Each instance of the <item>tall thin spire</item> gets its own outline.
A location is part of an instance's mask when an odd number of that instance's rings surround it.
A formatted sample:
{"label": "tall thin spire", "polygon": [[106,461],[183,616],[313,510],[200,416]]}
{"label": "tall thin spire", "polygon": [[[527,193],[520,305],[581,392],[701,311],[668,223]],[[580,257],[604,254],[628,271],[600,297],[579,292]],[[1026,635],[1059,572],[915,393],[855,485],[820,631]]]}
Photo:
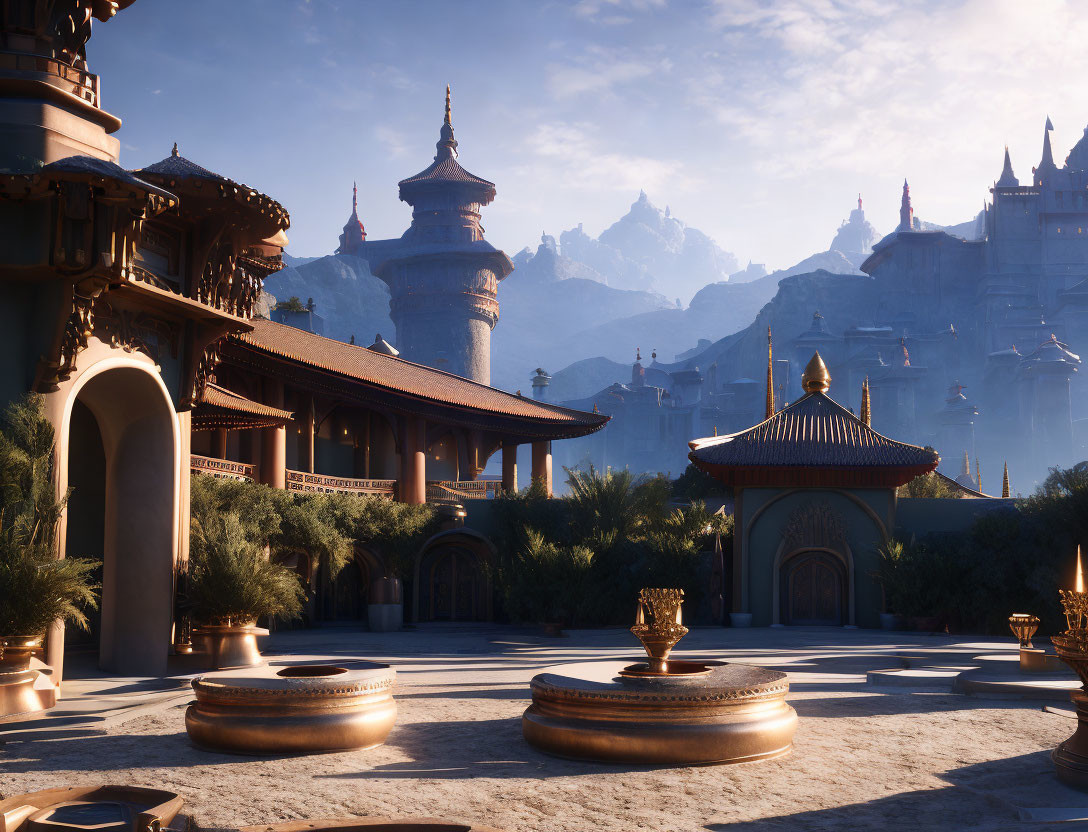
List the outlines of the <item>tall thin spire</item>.
{"label": "tall thin spire", "polygon": [[1003,167],[1000,177],[996,183],[998,187],[1015,187],[1019,186],[1019,182],[1013,171],[1008,147],[1006,144],[1005,149]]}
{"label": "tall thin spire", "polygon": [[963,468],[961,473],[961,477],[965,477],[969,482],[970,478],[970,466],[969,455],[967,450],[965,450],[963,460]]}
{"label": "tall thin spire", "polygon": [[440,134],[440,138],[436,145],[437,150],[435,161],[457,157],[457,146],[452,125],[451,106],[451,94],[450,87],[447,83],[446,91],[444,119]]}
{"label": "tall thin spire", "polygon": [[869,381],[868,375],[866,376],[863,383],[862,390],[862,395],[860,413],[860,419],[867,427],[871,427],[871,403]]}
{"label": "tall thin spire", "polygon": [[863,210],[863,205],[861,193],[859,191],[858,198],[858,210]]}
{"label": "tall thin spire", "polygon": [[1002,498],[1007,498],[1011,497],[1011,492],[1008,469],[1007,460],[1004,465],[1003,481],[1002,486]]}
{"label": "tall thin spire", "polygon": [[904,178],[900,214],[900,222],[897,230],[904,231],[908,231],[913,230],[913,211],[908,182]]}
{"label": "tall thin spire", "polygon": [[1057,168],[1054,162],[1050,134],[1054,127],[1048,115],[1045,125],[1042,157],[1038,166],[1035,170],[1035,183],[1039,185],[1044,177],[1056,171]]}
{"label": "tall thin spire", "polygon": [[771,418],[776,412],[774,391],[773,364],[773,344],[772,340],[771,327],[768,325],[767,332],[768,356],[765,419]]}
{"label": "tall thin spire", "polygon": [[353,190],[352,213],[353,216],[357,216],[357,182],[353,181]]}
{"label": "tall thin spire", "polygon": [[976,490],[980,493],[982,493],[982,482],[981,467],[980,462],[976,456],[976,476],[977,488]]}

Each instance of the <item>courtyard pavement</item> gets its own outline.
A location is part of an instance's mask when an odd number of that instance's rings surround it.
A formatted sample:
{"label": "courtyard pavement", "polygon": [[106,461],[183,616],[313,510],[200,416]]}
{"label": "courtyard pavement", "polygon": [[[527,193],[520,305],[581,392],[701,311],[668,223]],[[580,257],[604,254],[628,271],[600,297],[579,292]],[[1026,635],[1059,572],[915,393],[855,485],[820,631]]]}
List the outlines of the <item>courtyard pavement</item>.
{"label": "courtyard pavement", "polygon": [[[605,765],[552,758],[533,750],[522,740],[519,716],[528,703],[530,677],[553,664],[639,656],[639,644],[622,629],[574,631],[559,639],[512,627],[430,624],[386,635],[341,627],[273,633],[264,650],[273,663],[361,659],[389,662],[398,670],[398,723],[384,746],[366,751],[287,757],[241,757],[195,749],[184,734],[184,707],[192,699],[188,674],[155,680],[108,677],[95,671],[89,657],[72,657],[61,703],[48,716],[0,727],[0,795],[43,788],[107,782],[170,788],[186,797],[186,812],[203,828],[221,828],[291,819],[360,815],[422,815],[461,819],[509,830],[662,830],[724,830],[941,829],[990,830],[1054,828],[1042,819],[1088,817],[1088,796],[1057,784],[1048,752],[1076,728],[1068,703],[952,694],[951,678],[980,654],[1016,650],[1013,640],[826,628],[692,629],[674,656],[726,659],[784,670],[790,675],[790,701],[801,717],[792,755],[778,760],[747,765],[680,768]],[[903,672],[903,654],[921,671]]]}

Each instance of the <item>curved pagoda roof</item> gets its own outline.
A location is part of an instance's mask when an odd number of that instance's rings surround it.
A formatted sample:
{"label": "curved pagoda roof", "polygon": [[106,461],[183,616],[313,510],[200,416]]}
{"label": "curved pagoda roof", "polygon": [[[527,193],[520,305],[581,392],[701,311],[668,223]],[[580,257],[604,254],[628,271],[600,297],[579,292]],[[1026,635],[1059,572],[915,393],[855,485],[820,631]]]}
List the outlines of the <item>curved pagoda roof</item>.
{"label": "curved pagoda roof", "polygon": [[817,352],[806,369],[803,384],[808,391],[804,396],[755,426],[735,434],[692,440],[689,457],[696,466],[725,484],[736,487],[896,487],[937,468],[940,456],[934,451],[885,437],[826,395],[831,378]]}
{"label": "curved pagoda roof", "polygon": [[213,383],[207,383],[192,416],[192,430],[197,431],[223,428],[232,430],[269,427],[283,425],[293,420],[293,413],[250,400],[240,394]]}
{"label": "curved pagoda roof", "polygon": [[437,420],[484,428],[529,440],[578,437],[595,432],[607,423],[609,416],[552,405],[489,387],[456,375],[418,364],[360,345],[348,344],[265,319],[253,319],[251,332],[231,334],[223,348],[224,357],[233,356],[232,364],[260,364],[290,378],[293,384],[312,387],[349,400],[381,405],[403,413],[428,416]]}
{"label": "curved pagoda roof", "polygon": [[246,214],[255,215],[268,224],[261,232],[267,238],[290,227],[290,218],[286,209],[276,200],[250,187],[211,171],[179,155],[176,142],[170,155],[160,161],[133,172],[140,178],[157,184],[183,196],[216,196],[223,199],[233,199]]}
{"label": "curved pagoda roof", "polygon": [[485,204],[493,200],[496,194],[496,187],[494,183],[476,176],[464,169],[457,161],[457,150],[458,144],[454,137],[451,117],[450,90],[447,85],[446,95],[445,116],[436,147],[437,151],[432,164],[422,171],[399,182],[400,195],[401,199],[411,204],[414,191],[425,189],[429,186],[440,186],[449,184],[475,186],[481,192],[474,197]]}

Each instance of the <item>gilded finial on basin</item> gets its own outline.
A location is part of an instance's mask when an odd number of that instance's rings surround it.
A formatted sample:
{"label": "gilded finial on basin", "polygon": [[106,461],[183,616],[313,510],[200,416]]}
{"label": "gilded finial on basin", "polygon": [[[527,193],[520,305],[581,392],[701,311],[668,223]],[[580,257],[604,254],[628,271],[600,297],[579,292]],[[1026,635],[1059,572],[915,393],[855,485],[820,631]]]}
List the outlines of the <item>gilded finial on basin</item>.
{"label": "gilded finial on basin", "polygon": [[668,672],[668,657],[673,647],[689,630],[682,625],[681,607],[684,594],[682,589],[668,588],[645,588],[640,591],[636,623],[630,630],[642,642],[649,659],[650,672],[663,674]]}

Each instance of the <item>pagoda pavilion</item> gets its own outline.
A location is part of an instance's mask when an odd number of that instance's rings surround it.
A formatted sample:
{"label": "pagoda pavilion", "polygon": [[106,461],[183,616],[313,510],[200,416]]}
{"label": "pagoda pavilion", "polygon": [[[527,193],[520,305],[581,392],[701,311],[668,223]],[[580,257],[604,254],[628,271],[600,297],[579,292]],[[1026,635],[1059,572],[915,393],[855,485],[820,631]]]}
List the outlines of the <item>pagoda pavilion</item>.
{"label": "pagoda pavilion", "polygon": [[937,468],[939,456],[932,450],[891,440],[871,429],[867,411],[859,418],[827,396],[831,378],[818,352],[808,364],[801,380],[805,395],[753,427],[731,435],[692,440],[689,458],[697,467],[734,489],[735,521],[732,581],[732,621],[745,626],[822,624],[878,627],[882,601],[879,587],[870,576],[877,568],[877,547],[888,540],[895,527],[896,488]]}

